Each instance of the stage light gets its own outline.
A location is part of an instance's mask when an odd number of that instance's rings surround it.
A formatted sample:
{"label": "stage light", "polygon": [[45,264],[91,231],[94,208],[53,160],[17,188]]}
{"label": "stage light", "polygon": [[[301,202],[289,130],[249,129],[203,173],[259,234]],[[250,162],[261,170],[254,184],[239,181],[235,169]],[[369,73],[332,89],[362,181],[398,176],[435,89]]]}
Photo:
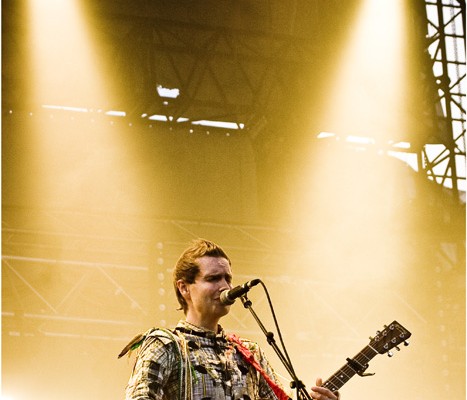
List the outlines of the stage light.
{"label": "stage light", "polygon": [[318,139],[323,139],[327,138],[336,137],[336,135],[335,133],[327,132],[320,132],[317,136]]}
{"label": "stage light", "polygon": [[160,85],[157,86],[157,91],[160,97],[169,98],[177,98],[180,94],[180,90],[177,88],[166,88]]}
{"label": "stage light", "polygon": [[30,77],[27,83],[33,105],[41,105],[42,110],[54,112],[53,118],[41,118],[43,113],[35,113],[30,125],[28,146],[31,150],[30,157],[36,164],[29,175],[30,199],[36,207],[124,211],[150,209],[157,203],[157,196],[146,196],[140,188],[149,187],[152,174],[145,166],[145,161],[138,152],[134,136],[126,134],[135,121],[128,121],[126,125],[116,123],[115,119],[126,117],[127,113],[120,106],[113,103],[120,99],[120,83],[110,78],[109,72],[114,66],[114,54],[109,53],[102,34],[89,5],[79,0],[28,0],[25,38],[29,56],[27,60]]}
{"label": "stage light", "polygon": [[348,23],[353,26],[350,37],[345,41],[343,50],[335,52],[340,55],[335,59],[335,70],[330,72],[330,79],[321,127],[329,131],[340,134],[371,136],[377,139],[388,138],[406,130],[405,111],[407,84],[407,43],[405,24],[404,2],[400,0],[364,0],[358,12],[356,21]]}
{"label": "stage light", "polygon": [[112,110],[105,112],[106,115],[113,116],[123,117],[126,116],[126,112],[122,111]]}
{"label": "stage light", "polygon": [[[307,237],[320,237],[317,247],[310,246],[309,263],[323,266],[328,274],[340,279],[343,275],[349,279],[373,279],[377,282],[388,282],[404,272],[404,267],[401,263],[401,238],[393,233],[404,228],[405,215],[391,216],[398,194],[392,182],[404,179],[398,174],[407,173],[404,168],[395,168],[388,155],[402,159],[414,167],[412,160],[405,150],[400,134],[406,132],[407,123],[405,105],[405,98],[407,91],[407,38],[405,4],[404,0],[362,0],[352,20],[347,21],[349,36],[335,45],[334,69],[329,70],[323,109],[320,120],[312,123],[319,128],[318,141],[310,140],[308,149],[304,147],[305,161],[297,168],[300,172],[299,198],[294,204],[294,210],[297,214],[297,228]],[[392,147],[389,143],[395,143],[402,147]],[[339,251],[334,251],[337,243]]]}
{"label": "stage light", "polygon": [[400,142],[392,144],[392,147],[400,148],[405,149],[409,149],[411,148],[411,144],[407,142]]}
{"label": "stage light", "polygon": [[162,115],[155,114],[150,116],[147,118],[151,120],[167,122],[168,120],[167,116],[163,115]]}
{"label": "stage light", "polygon": [[42,108],[47,109],[57,110],[75,112],[80,112],[85,113],[90,111],[87,108],[79,107],[65,106],[55,105],[43,105]]}
{"label": "stage light", "polygon": [[230,129],[242,129],[244,126],[244,124],[240,124],[232,122],[218,121],[204,120],[200,120],[198,121],[192,121],[193,126],[194,125],[198,125],[214,127]]}
{"label": "stage light", "polygon": [[29,30],[30,67],[31,75],[29,87],[34,100],[42,104],[62,104],[82,106],[94,105],[101,106],[109,100],[109,92],[105,85],[106,80],[100,75],[100,71],[102,58],[95,40],[92,40],[85,11],[82,2],[71,0],[64,1],[56,0],[29,0],[28,16],[29,20],[27,26]]}

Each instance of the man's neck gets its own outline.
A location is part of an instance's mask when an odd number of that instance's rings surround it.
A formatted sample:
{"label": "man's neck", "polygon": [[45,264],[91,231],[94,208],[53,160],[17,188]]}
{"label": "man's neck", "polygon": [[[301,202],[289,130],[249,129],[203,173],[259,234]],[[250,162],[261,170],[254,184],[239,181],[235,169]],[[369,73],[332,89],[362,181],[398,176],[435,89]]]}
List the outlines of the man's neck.
{"label": "man's neck", "polygon": [[202,320],[198,318],[195,318],[193,315],[187,314],[185,319],[188,323],[200,328],[211,331],[217,333],[218,329],[218,324],[219,320],[218,319],[214,320]]}

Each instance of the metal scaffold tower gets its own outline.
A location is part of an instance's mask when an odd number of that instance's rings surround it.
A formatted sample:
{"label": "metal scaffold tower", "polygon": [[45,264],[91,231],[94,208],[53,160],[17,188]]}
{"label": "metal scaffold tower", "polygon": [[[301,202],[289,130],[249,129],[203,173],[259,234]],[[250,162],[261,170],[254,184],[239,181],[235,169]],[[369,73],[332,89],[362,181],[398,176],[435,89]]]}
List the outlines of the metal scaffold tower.
{"label": "metal scaffold tower", "polygon": [[[439,119],[438,124],[439,134],[437,143],[433,146],[427,145],[423,147],[421,157],[422,168],[429,178],[453,190],[454,197],[458,198],[461,191],[465,193],[466,179],[465,127],[466,119],[466,61],[465,50],[466,46],[465,23],[465,0],[431,0],[425,2],[425,7],[427,26],[427,52],[431,56],[432,72],[435,79],[437,96],[434,100],[436,109]],[[430,146],[435,150],[428,152]]]}

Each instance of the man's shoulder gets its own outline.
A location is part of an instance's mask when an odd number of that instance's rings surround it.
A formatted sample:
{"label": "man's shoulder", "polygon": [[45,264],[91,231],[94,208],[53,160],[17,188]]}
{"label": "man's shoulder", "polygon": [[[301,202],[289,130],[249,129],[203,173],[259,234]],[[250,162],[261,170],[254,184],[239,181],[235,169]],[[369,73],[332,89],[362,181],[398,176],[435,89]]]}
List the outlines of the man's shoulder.
{"label": "man's shoulder", "polygon": [[123,348],[118,357],[119,358],[128,353],[140,348],[151,346],[151,344],[156,344],[162,347],[179,341],[178,336],[168,329],[156,327],[155,328],[151,328],[145,332],[137,335]]}
{"label": "man's shoulder", "polygon": [[152,328],[145,332],[143,336],[144,336],[144,339],[155,338],[159,339],[160,340],[165,343],[168,343],[174,341],[178,341],[178,336],[172,331],[168,329],[157,327],[156,328]]}

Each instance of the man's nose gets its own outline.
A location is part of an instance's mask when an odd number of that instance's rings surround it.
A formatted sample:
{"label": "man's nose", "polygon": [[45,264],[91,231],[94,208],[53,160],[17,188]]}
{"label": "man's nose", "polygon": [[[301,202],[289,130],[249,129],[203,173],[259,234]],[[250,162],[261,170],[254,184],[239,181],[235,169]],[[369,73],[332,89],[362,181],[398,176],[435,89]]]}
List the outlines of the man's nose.
{"label": "man's nose", "polygon": [[224,278],[221,285],[221,290],[229,289],[233,288],[233,287],[232,283],[228,280]]}

